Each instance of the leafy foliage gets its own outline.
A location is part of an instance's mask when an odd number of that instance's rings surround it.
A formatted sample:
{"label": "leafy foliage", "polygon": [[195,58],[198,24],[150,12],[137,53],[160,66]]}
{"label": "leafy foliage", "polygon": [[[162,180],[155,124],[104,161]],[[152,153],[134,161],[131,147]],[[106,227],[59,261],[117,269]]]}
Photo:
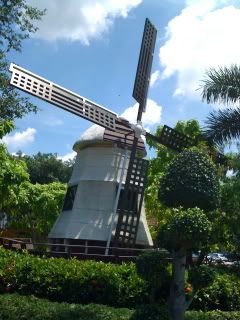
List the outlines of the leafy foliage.
{"label": "leafy foliage", "polygon": [[203,81],[202,90],[202,96],[203,100],[205,100],[209,103],[222,103],[226,104],[238,102],[240,97],[240,66],[234,64],[229,67],[219,67],[218,69],[210,68],[206,73],[206,77]]}
{"label": "leafy foliage", "polygon": [[[240,67],[236,65],[233,65],[229,67],[221,67],[217,69],[211,69],[206,73],[206,77],[203,81],[202,90],[202,99],[210,103],[222,103],[227,105],[231,104],[239,104],[240,98]],[[206,121],[206,125],[204,129],[204,133],[209,140],[216,144],[220,145],[226,142],[230,142],[232,139],[239,138],[240,134],[239,130],[240,118],[240,110],[238,106],[237,108],[229,108],[212,112]]]}
{"label": "leafy foliage", "polygon": [[2,319],[9,320],[29,319],[34,320],[95,320],[129,320],[133,311],[123,308],[114,308],[103,305],[91,304],[85,305],[61,303],[51,302],[45,299],[39,299],[33,296],[29,296],[27,297],[15,294],[6,294],[0,296],[0,316]]}
{"label": "leafy foliage", "polygon": [[135,311],[130,319],[131,320],[160,320],[158,319],[165,320],[170,320],[170,315],[168,309],[165,307],[167,306],[151,305],[145,305],[136,309],[136,311]]}
{"label": "leafy foliage", "polygon": [[184,208],[173,208],[172,213],[167,222],[160,228],[159,233],[157,238],[157,242],[160,247],[164,247],[168,249],[173,249],[182,247],[187,248],[192,248],[196,246],[199,246],[202,242],[207,241],[211,231],[211,224],[206,215],[202,210],[196,207],[197,208],[182,209]]}
{"label": "leafy foliage", "polygon": [[136,267],[138,275],[142,278],[150,285],[151,291],[149,300],[152,305],[160,301],[162,302],[166,301],[167,297],[169,293],[169,287],[170,279],[171,275],[169,269],[170,266],[168,262],[166,253],[158,251],[147,251],[137,257],[136,263]]}
{"label": "leafy foliage", "polygon": [[[91,320],[139,320],[143,319],[146,320],[150,319],[152,320],[156,319],[167,320],[167,310],[163,307],[154,307],[146,305],[139,308],[135,311],[124,308],[115,308],[97,304],[89,304],[85,305],[51,302],[45,299],[40,299],[33,296],[28,296],[28,297],[16,294],[5,294],[0,296],[0,316],[5,320],[17,320],[21,319],[42,320]],[[185,320],[240,320],[240,311],[232,312],[225,312],[217,310],[218,311],[206,312],[190,311],[186,313]]]}
{"label": "leafy foliage", "polygon": [[51,228],[56,220],[61,210],[66,190],[66,185],[61,183],[54,183],[42,185],[38,184],[32,184],[29,182],[25,182],[18,186],[19,190],[16,204],[12,207],[10,212],[12,220],[11,226],[22,229],[29,230],[33,240],[37,241],[39,236],[46,237]]}
{"label": "leafy foliage", "polygon": [[176,156],[167,169],[160,182],[159,195],[159,199],[165,204],[170,207],[176,207],[181,206],[185,208],[194,207],[198,207],[204,210],[214,210],[219,204],[219,183],[214,164],[211,161],[208,156],[196,150],[192,149],[193,150],[186,150]]}
{"label": "leafy foliage", "polygon": [[28,254],[20,254],[8,251],[0,248],[0,272],[2,285],[22,294],[33,294],[39,297],[47,298],[54,301],[76,303],[102,303],[114,306],[132,306],[146,302],[148,298],[148,287],[145,282],[137,274],[135,266],[133,263],[118,265],[92,261],[79,261],[75,259],[68,260],[60,258],[56,259],[52,258],[41,258],[32,256]]}
{"label": "leafy foliage", "polygon": [[27,165],[31,183],[36,184],[34,183],[46,184],[54,182],[59,182],[66,183],[69,181],[71,174],[74,162],[74,160],[70,160],[65,162],[57,158],[57,154],[47,153],[42,153],[38,152],[36,155],[30,156],[25,156],[23,157]]}
{"label": "leafy foliage", "polygon": [[207,287],[213,283],[216,272],[211,268],[209,266],[203,265],[199,265],[201,266],[195,266],[189,270],[188,275],[188,282],[189,282],[193,285],[195,290],[197,289],[197,290]]}
{"label": "leafy foliage", "polygon": [[224,237],[225,245],[230,245],[231,249],[239,252],[238,245],[238,240],[240,236],[239,227],[238,227],[240,220],[240,178],[238,175],[230,178],[226,178],[223,182],[221,186],[221,212],[222,210],[221,221],[222,227],[224,227]]}
{"label": "leafy foliage", "polygon": [[8,69],[9,63],[7,59],[7,55],[10,50],[21,51],[21,44],[22,40],[29,38],[30,34],[35,32],[37,29],[33,24],[35,20],[39,20],[45,12],[29,6],[25,0],[14,0],[10,1],[4,0],[0,0],[0,22],[1,26],[0,31],[0,119],[11,120],[22,117],[27,113],[31,111],[36,111],[37,109],[27,98],[21,97],[18,91],[9,86],[9,78]]}
{"label": "leafy foliage", "polygon": [[166,254],[156,251],[147,251],[137,257],[136,265],[138,274],[145,280],[148,282],[150,282],[152,286],[160,286],[164,279],[169,276],[167,268],[167,265]]}
{"label": "leafy foliage", "polygon": [[192,309],[203,310],[203,311],[212,310],[217,310],[215,309],[226,311],[232,311],[240,309],[240,280],[238,275],[223,269],[221,270],[216,269],[214,281],[211,285],[206,288],[201,289],[195,297],[191,306]]}
{"label": "leafy foliage", "polygon": [[232,109],[234,108],[227,108],[225,109],[211,112],[207,118],[205,122],[205,127],[203,131],[207,139],[218,145],[222,145],[223,143],[227,143],[231,142],[231,140],[235,139],[239,139],[240,135],[240,108]]}
{"label": "leafy foliage", "polygon": [[11,132],[14,128],[14,123],[12,121],[6,120],[4,121],[0,121],[0,139],[1,139],[7,134]]}
{"label": "leafy foliage", "polygon": [[24,161],[18,159],[14,159],[7,151],[6,147],[0,143],[0,212],[5,210],[14,203],[15,203],[19,192],[19,185],[23,182],[28,180],[28,174],[26,169],[26,165]]}
{"label": "leafy foliage", "polygon": [[[155,238],[157,231],[159,227],[166,219],[170,213],[168,209],[159,201],[158,196],[158,192],[160,184],[161,178],[169,164],[173,159],[176,155],[176,152],[162,145],[157,144],[153,141],[149,140],[147,142],[150,147],[156,149],[156,157],[150,160],[148,174],[148,179],[147,186],[145,192],[145,206],[148,218],[154,221],[155,226],[151,228],[151,232],[153,237]],[[188,136],[195,140],[197,145],[199,149],[204,150],[206,147],[205,143],[201,139],[201,132],[199,123],[195,120],[191,120],[187,121],[178,121],[174,129],[175,129],[179,132]],[[154,134],[160,136],[163,126],[159,126]]]}

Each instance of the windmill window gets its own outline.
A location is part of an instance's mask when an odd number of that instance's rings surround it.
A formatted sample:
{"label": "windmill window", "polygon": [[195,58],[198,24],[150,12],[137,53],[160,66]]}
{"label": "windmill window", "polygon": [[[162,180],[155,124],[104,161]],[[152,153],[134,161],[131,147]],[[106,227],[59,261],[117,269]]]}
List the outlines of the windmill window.
{"label": "windmill window", "polygon": [[65,211],[72,210],[75,197],[77,189],[77,185],[73,185],[68,187],[64,202],[63,207],[63,209],[61,210]]}

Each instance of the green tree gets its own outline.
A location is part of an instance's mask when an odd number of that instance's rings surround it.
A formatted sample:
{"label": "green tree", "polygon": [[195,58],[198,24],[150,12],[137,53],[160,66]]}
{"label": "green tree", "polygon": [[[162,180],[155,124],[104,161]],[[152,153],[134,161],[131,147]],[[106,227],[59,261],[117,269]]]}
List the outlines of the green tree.
{"label": "green tree", "polygon": [[[167,248],[172,254],[173,259],[172,266],[172,276],[169,301],[169,307],[173,320],[180,320],[184,319],[184,314],[192,300],[184,293],[185,276],[185,270],[187,250],[201,246],[204,243],[208,242],[210,233],[212,229],[212,224],[210,220],[211,215],[206,213],[197,207],[198,206],[208,210],[214,209],[219,203],[218,199],[219,185],[214,166],[210,159],[202,153],[195,150],[185,150],[176,157],[168,166],[160,182],[159,200],[166,204],[171,208],[170,213],[161,227],[157,239],[158,245]],[[179,207],[174,209],[174,206],[179,206],[183,204],[185,208]],[[188,197],[191,198],[191,202],[187,201]],[[169,197],[169,190],[172,195]]]}
{"label": "green tree", "polygon": [[211,159],[204,153],[198,151],[194,148],[192,149],[183,151],[173,159],[170,165],[160,180],[159,194],[159,198],[167,207],[177,207],[181,206],[185,208],[199,207],[204,210],[209,211],[215,209],[218,204],[219,206],[219,193],[220,189],[219,182],[217,175],[217,171]]}
{"label": "green tree", "polygon": [[36,184],[34,183],[47,184],[53,182],[61,182],[66,183],[69,181],[71,174],[74,162],[74,160],[65,161],[65,162],[57,158],[57,154],[47,153],[42,153],[38,152],[36,155],[30,156],[24,156],[23,158],[26,162],[30,178],[31,183]]}
{"label": "green tree", "polygon": [[[148,218],[155,220],[156,226],[151,230],[153,237],[160,225],[164,223],[165,219],[170,213],[168,209],[159,201],[158,197],[158,193],[160,182],[162,176],[169,164],[177,154],[177,152],[173,150],[162,145],[157,144],[149,139],[147,142],[150,147],[156,149],[156,157],[150,160],[149,168],[148,173],[148,182],[145,193],[145,205]],[[190,137],[196,141],[196,144],[200,150],[204,150],[207,148],[205,142],[201,140],[201,131],[200,126],[197,120],[191,120],[187,121],[178,121],[175,127],[174,127],[177,131]],[[159,126],[156,131],[155,135],[159,136],[163,127],[164,126]]]}
{"label": "green tree", "polygon": [[39,184],[32,184],[29,182],[23,182],[19,187],[19,192],[17,202],[15,206],[11,210],[11,226],[24,229],[28,231],[34,241],[45,239],[47,235],[57,218],[61,210],[66,190],[66,185],[58,182],[43,185]]}
{"label": "green tree", "polygon": [[240,178],[237,174],[236,176],[229,177],[224,180],[221,186],[221,212],[222,214],[221,223],[224,233],[223,232],[222,242],[226,248],[230,251],[236,251],[239,255],[239,248],[240,232],[239,228],[240,218]]}
{"label": "green tree", "polygon": [[[12,203],[17,201],[17,196],[19,191],[18,188],[21,183],[28,180],[29,174],[28,176],[26,165],[24,161],[18,159],[14,159],[8,152],[4,144],[0,142],[0,212],[7,211]],[[0,139],[6,134],[10,132],[14,127],[13,123],[10,121],[2,121],[0,124]]]}
{"label": "green tree", "polygon": [[6,57],[11,50],[21,51],[21,46],[22,40],[29,38],[30,34],[34,33],[37,29],[34,25],[34,20],[40,20],[45,11],[41,11],[28,5],[26,0],[0,0],[0,74],[0,120],[3,119],[11,120],[22,117],[27,113],[31,111],[36,112],[37,108],[33,104],[29,102],[28,98],[21,97],[18,91],[9,86],[9,74],[8,72],[9,62]]}
{"label": "green tree", "polygon": [[[226,67],[221,67],[217,69],[211,69],[206,72],[206,77],[203,81],[202,90],[202,99],[208,103],[221,103],[228,106],[231,104],[238,105],[240,100],[240,67],[236,65],[233,65],[228,68]],[[238,139],[240,135],[240,107],[234,108],[229,107],[225,109],[211,112],[205,123],[206,125],[204,129],[205,136],[211,141],[217,144],[222,144],[236,138]]]}

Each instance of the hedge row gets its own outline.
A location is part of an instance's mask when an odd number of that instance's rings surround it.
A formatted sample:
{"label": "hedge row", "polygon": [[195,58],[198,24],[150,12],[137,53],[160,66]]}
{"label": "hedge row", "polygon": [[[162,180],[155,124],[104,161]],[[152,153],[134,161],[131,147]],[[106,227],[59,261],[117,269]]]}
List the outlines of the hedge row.
{"label": "hedge row", "polygon": [[[70,260],[51,258],[41,258],[32,256],[27,253],[22,254],[6,250],[0,247],[0,291],[5,292],[17,292],[26,295],[31,294],[54,301],[73,303],[96,303],[105,304],[118,307],[134,307],[138,305],[149,303],[149,288],[144,280],[137,275],[135,264],[132,263],[128,264],[117,265],[91,261],[79,261],[75,259]],[[215,268],[216,272],[214,283],[206,289],[200,290],[194,299],[190,309],[194,310],[210,311],[215,309],[226,311],[240,310],[240,278],[238,274],[222,269]]]}
{"label": "hedge row", "polygon": [[[167,319],[160,313],[152,317],[152,314],[148,316],[145,313],[144,318],[139,318],[139,313],[140,312],[124,308],[115,308],[102,305],[93,304],[85,305],[70,304],[64,303],[51,302],[45,299],[40,299],[33,296],[29,296],[27,297],[16,294],[2,294],[0,297],[0,319],[7,320],[54,320],[136,320],[134,319],[143,320],[159,320],[159,319],[163,320]],[[240,312],[221,312],[223,311],[203,312],[191,311],[186,313],[185,320],[240,320]]]}
{"label": "hedge row", "polygon": [[32,256],[26,252],[23,254],[6,250],[0,247],[0,286],[3,292],[18,292],[25,295],[32,294],[36,296],[46,298],[53,301],[75,303],[99,303],[114,306],[132,307],[138,304],[146,303],[148,299],[148,288],[146,283],[137,275],[134,263],[117,265],[91,261],[79,261],[75,259],[68,260],[60,258],[43,258]]}
{"label": "hedge row", "polygon": [[45,299],[40,299],[33,296],[23,296],[16,294],[2,294],[0,297],[0,319],[5,320],[69,320],[126,320],[131,318],[132,311],[123,308],[119,309],[102,305],[93,304],[85,305],[70,304],[64,303],[51,302]]}

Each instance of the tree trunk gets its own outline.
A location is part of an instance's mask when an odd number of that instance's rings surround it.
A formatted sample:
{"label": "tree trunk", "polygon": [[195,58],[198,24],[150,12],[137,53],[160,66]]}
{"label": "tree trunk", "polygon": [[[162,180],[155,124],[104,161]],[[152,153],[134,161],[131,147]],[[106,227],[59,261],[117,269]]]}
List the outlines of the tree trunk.
{"label": "tree trunk", "polygon": [[176,250],[175,249],[173,253],[172,272],[173,272],[170,290],[169,307],[170,312],[173,320],[183,320],[186,308],[186,301],[184,288],[185,286],[185,276],[186,254],[186,249],[182,248]]}

